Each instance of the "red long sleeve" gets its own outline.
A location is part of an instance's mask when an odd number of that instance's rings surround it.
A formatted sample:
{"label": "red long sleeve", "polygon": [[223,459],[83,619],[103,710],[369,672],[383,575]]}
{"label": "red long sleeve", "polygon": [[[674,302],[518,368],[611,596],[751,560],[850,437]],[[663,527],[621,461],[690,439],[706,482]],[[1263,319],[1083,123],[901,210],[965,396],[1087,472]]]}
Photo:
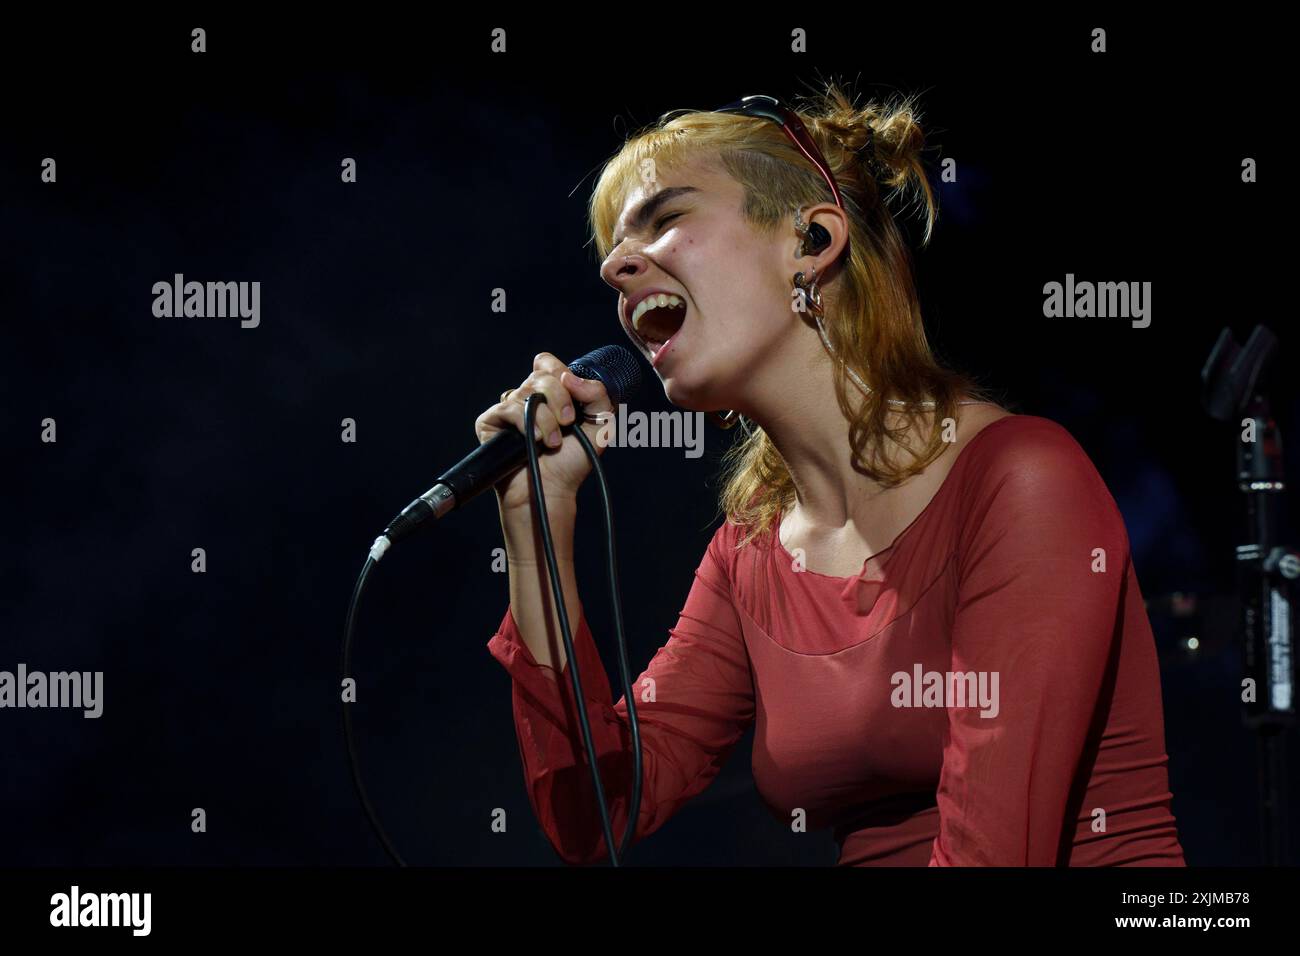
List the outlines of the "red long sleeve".
{"label": "red long sleeve", "polygon": [[[721,541],[724,525],[709,544],[678,620],[668,640],[633,684],[643,747],[643,791],[634,842],[655,831],[691,797],[705,790],[754,717],[754,694],[747,653],[730,592],[726,554]],[[595,863],[608,856],[589,772],[567,664],[562,671],[537,663],[522,640],[509,607],[487,648],[511,675],[513,715],[529,798],[540,825],[563,860],[573,864]],[[622,840],[631,798],[632,749],[625,698],[613,705],[610,684],[582,612],[572,634],[588,717],[616,842]]]}
{"label": "red long sleeve", "polygon": [[[970,437],[930,502],[892,543],[866,560],[861,574],[841,578],[807,569],[780,544],[779,527],[737,552],[731,525],[719,527],[704,556],[677,625],[635,684],[644,746],[644,792],[635,837],[646,837],[710,782],[752,720],[755,729],[752,767],[758,793],[782,827],[802,818],[810,829],[832,828],[845,865],[1185,866],[1171,809],[1157,654],[1121,515],[1087,454],[1064,428],[1044,418],[1007,415]],[[512,676],[514,716],[529,800],[560,857],[571,863],[599,862],[606,854],[568,675],[534,662],[508,613],[488,647]],[[611,705],[610,684],[582,616],[576,625],[575,650],[616,838],[621,840],[630,796],[631,745],[625,701]],[[989,703],[949,698],[964,674],[983,687]]]}
{"label": "red long sleeve", "polygon": [[[1120,656],[1154,667],[1152,641],[1132,569],[1124,522],[1106,488],[1084,453],[1063,429],[1038,429],[1015,443],[1002,443],[980,474],[973,476],[975,512],[965,516],[957,550],[958,587],[951,642],[951,671],[998,676],[997,716],[981,716],[980,706],[949,707],[938,792],[939,830],[928,865],[1058,865],[1079,833],[1087,841],[1096,793],[1086,801],[1071,788],[1090,772],[1083,759],[1091,726],[1105,721]],[[1129,805],[1105,806],[1111,828],[1123,826]],[[1157,676],[1154,727],[1142,726],[1141,733],[1161,733]],[[1159,774],[1156,790],[1165,790],[1163,764],[1145,768]]]}

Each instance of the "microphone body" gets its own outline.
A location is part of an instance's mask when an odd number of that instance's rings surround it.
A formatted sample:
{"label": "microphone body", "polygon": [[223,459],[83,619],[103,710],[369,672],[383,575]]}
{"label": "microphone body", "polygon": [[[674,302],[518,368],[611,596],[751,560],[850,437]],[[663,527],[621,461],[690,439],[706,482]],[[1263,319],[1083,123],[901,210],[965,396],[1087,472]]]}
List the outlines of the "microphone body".
{"label": "microphone body", "polygon": [[[500,432],[479,446],[437,478],[434,485],[404,508],[375,541],[370,550],[371,559],[378,561],[392,544],[408,536],[431,518],[438,519],[469,502],[521,467],[527,459],[525,436],[516,429],[507,429]],[[580,377],[601,380],[612,403],[616,405],[635,393],[641,384],[641,371],[630,350],[618,345],[608,345],[592,351],[569,364],[568,369]],[[563,428],[578,427],[582,420],[583,408],[575,402],[575,424]]]}

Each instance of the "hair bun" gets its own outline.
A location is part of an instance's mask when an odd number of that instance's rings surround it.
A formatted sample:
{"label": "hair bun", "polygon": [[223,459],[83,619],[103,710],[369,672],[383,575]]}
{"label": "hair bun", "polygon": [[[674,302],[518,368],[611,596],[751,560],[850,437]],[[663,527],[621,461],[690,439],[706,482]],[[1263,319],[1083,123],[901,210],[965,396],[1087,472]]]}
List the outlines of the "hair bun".
{"label": "hair bun", "polygon": [[884,171],[876,149],[877,143],[876,130],[871,124],[869,116],[856,116],[833,129],[833,136],[843,149],[854,154],[858,159],[866,165],[871,173],[877,176]]}
{"label": "hair bun", "polygon": [[853,151],[862,158],[873,164],[876,162],[875,143],[875,129],[869,124],[865,126],[865,135],[861,144],[856,147]]}

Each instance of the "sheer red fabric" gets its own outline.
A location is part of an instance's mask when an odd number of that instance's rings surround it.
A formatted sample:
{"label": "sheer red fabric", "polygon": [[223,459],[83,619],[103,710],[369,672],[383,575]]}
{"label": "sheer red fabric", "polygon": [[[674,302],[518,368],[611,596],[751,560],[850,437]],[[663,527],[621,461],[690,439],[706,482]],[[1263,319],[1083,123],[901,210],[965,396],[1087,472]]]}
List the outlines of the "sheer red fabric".
{"label": "sheer red fabric", "polygon": [[[677,624],[634,685],[644,753],[643,795],[635,839],[651,834],[712,781],[739,739],[754,724],[753,773],[762,801],[784,826],[802,814],[808,829],[832,828],[843,865],[1182,866],[1184,861],[1171,808],[1157,656],[1120,513],[1090,459],[1065,429],[1048,419],[1014,414],[988,424],[968,441],[929,504],[890,546],[867,560],[861,573],[845,579],[805,570],[773,531],[737,551],[739,528],[723,523],[702,558]],[[568,674],[535,662],[508,611],[487,648],[511,675],[513,712],[529,799],[545,832],[564,861],[589,864],[607,858]],[[631,744],[625,700],[616,703],[583,613],[573,635],[588,713],[616,839],[621,839],[630,802]]]}

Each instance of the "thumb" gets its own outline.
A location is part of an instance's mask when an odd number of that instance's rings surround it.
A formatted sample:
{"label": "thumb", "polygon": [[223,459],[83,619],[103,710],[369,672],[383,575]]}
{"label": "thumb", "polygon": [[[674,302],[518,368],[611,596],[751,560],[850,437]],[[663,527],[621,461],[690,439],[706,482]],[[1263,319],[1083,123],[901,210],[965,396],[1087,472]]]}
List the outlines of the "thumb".
{"label": "thumb", "polygon": [[602,382],[597,379],[586,379],[566,370],[561,383],[570,390],[576,400],[584,405],[588,414],[594,414],[612,409],[613,407]]}
{"label": "thumb", "polygon": [[584,432],[602,452],[615,426],[614,419],[616,414],[603,383],[596,379],[585,379],[567,370],[562,378],[562,383],[574,397],[575,401],[582,404],[584,420],[581,426]]}

